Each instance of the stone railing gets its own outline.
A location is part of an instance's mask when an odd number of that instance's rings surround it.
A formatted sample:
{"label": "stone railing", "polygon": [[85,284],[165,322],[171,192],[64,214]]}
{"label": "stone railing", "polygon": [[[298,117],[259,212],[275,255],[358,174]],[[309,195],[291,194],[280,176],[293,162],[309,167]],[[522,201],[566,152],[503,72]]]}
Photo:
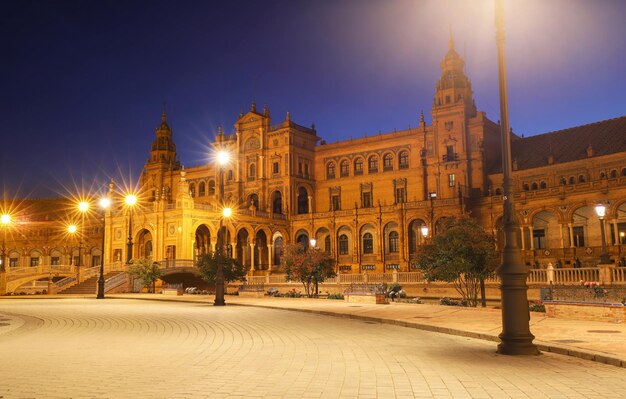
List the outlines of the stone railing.
{"label": "stone railing", "polygon": [[119,287],[121,285],[126,283],[127,281],[127,274],[123,272],[122,272],[112,277],[106,280],[105,279],[104,291],[105,293],[110,291],[115,288]]}
{"label": "stone railing", "polygon": [[41,274],[58,274],[56,273],[63,274],[75,272],[75,267],[71,265],[37,265],[39,266],[28,267],[12,268],[8,268],[7,273],[7,281],[12,281],[24,277]]}

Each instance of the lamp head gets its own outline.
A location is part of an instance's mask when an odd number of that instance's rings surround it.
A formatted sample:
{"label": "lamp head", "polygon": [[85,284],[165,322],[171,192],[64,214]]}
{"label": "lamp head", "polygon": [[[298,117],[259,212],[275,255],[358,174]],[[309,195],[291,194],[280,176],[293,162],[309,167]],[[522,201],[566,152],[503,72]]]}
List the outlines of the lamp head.
{"label": "lamp head", "polygon": [[84,213],[85,212],[89,209],[89,203],[86,201],[80,201],[78,204],[78,208],[80,212]]}
{"label": "lamp head", "polygon": [[602,204],[599,204],[595,206],[595,211],[597,215],[600,219],[604,218],[604,217],[606,213],[606,206]]}
{"label": "lamp head", "polygon": [[131,207],[135,205],[137,201],[137,196],[133,194],[128,194],[127,196],[126,194],[125,201],[126,205],[131,206]]}
{"label": "lamp head", "polygon": [[222,166],[226,165],[230,160],[230,153],[225,150],[221,150],[217,152],[216,159],[219,165]]}
{"label": "lamp head", "polygon": [[315,238],[311,238],[310,241],[310,245],[313,249],[314,247],[315,249],[316,245],[317,242]]}
{"label": "lamp head", "polygon": [[108,197],[104,197],[100,199],[99,204],[102,209],[106,209],[110,207],[111,203],[111,201]]}
{"label": "lamp head", "polygon": [[423,237],[427,237],[429,232],[429,230],[428,226],[424,225],[421,228],[421,233]]}
{"label": "lamp head", "polygon": [[2,214],[0,218],[0,223],[5,226],[11,223],[11,216],[8,214]]}
{"label": "lamp head", "polygon": [[77,229],[77,226],[72,224],[68,226],[68,231],[71,235],[72,234],[76,233]]}
{"label": "lamp head", "polygon": [[222,213],[223,217],[228,218],[232,216],[232,209],[229,207],[225,207],[224,209],[223,207]]}

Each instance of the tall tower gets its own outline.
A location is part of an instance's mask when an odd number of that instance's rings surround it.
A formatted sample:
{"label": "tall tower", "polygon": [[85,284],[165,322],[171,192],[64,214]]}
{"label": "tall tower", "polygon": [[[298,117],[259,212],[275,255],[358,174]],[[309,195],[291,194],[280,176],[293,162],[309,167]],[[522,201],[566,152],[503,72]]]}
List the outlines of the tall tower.
{"label": "tall tower", "polygon": [[446,112],[452,108],[457,108],[462,106],[469,117],[475,116],[476,112],[476,108],[474,103],[471,85],[471,81],[467,77],[464,72],[464,61],[455,50],[452,35],[449,40],[448,52],[440,64],[443,73],[437,83],[433,106],[433,118],[438,111]]}
{"label": "tall tower", "polygon": [[151,146],[150,157],[146,163],[145,170],[142,179],[142,186],[147,190],[151,200],[156,200],[160,198],[170,201],[173,182],[171,172],[180,169],[180,163],[177,158],[176,147],[172,138],[172,130],[168,124],[166,114],[164,109],[161,118],[161,123],[155,130],[156,137]]}

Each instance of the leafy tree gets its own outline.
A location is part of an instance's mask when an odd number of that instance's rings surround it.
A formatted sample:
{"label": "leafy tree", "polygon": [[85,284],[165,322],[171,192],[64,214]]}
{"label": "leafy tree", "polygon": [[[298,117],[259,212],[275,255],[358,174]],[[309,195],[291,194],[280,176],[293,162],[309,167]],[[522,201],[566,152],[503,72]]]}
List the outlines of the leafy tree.
{"label": "leafy tree", "polygon": [[144,287],[151,287],[153,294],[155,291],[155,282],[161,277],[162,273],[160,269],[158,263],[149,258],[142,258],[138,259],[135,259],[129,269],[128,273],[135,278],[141,281]]}
{"label": "leafy tree", "polygon": [[335,264],[335,260],[331,257],[326,252],[308,248],[306,245],[298,244],[286,246],[282,259],[282,263],[288,280],[298,281],[302,283],[308,297],[318,296],[319,283],[323,282],[328,278],[336,276],[334,268]]}
{"label": "leafy tree", "polygon": [[221,257],[224,279],[226,283],[233,281],[246,281],[245,277],[248,270],[243,265],[232,258],[219,254],[217,250],[200,256],[197,262],[197,267],[198,267],[202,278],[209,283],[215,283],[217,271],[218,263]]}
{"label": "leafy tree", "polygon": [[482,302],[485,307],[484,290],[484,281],[496,268],[500,262],[499,254],[496,250],[494,238],[472,219],[464,217],[465,218],[451,218],[446,225],[444,231],[434,236],[431,244],[423,246],[414,261],[418,268],[422,270],[429,281],[444,281],[452,283],[468,306],[476,306],[478,301],[478,292],[482,292]]}

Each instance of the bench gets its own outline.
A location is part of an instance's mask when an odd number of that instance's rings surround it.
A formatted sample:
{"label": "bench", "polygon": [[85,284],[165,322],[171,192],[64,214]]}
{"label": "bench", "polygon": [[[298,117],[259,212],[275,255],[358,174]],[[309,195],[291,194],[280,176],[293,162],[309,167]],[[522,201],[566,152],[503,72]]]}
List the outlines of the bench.
{"label": "bench", "polygon": [[361,303],[384,304],[388,304],[387,298],[385,296],[385,287],[381,284],[351,284],[350,288],[344,293],[344,300],[349,303]]}

